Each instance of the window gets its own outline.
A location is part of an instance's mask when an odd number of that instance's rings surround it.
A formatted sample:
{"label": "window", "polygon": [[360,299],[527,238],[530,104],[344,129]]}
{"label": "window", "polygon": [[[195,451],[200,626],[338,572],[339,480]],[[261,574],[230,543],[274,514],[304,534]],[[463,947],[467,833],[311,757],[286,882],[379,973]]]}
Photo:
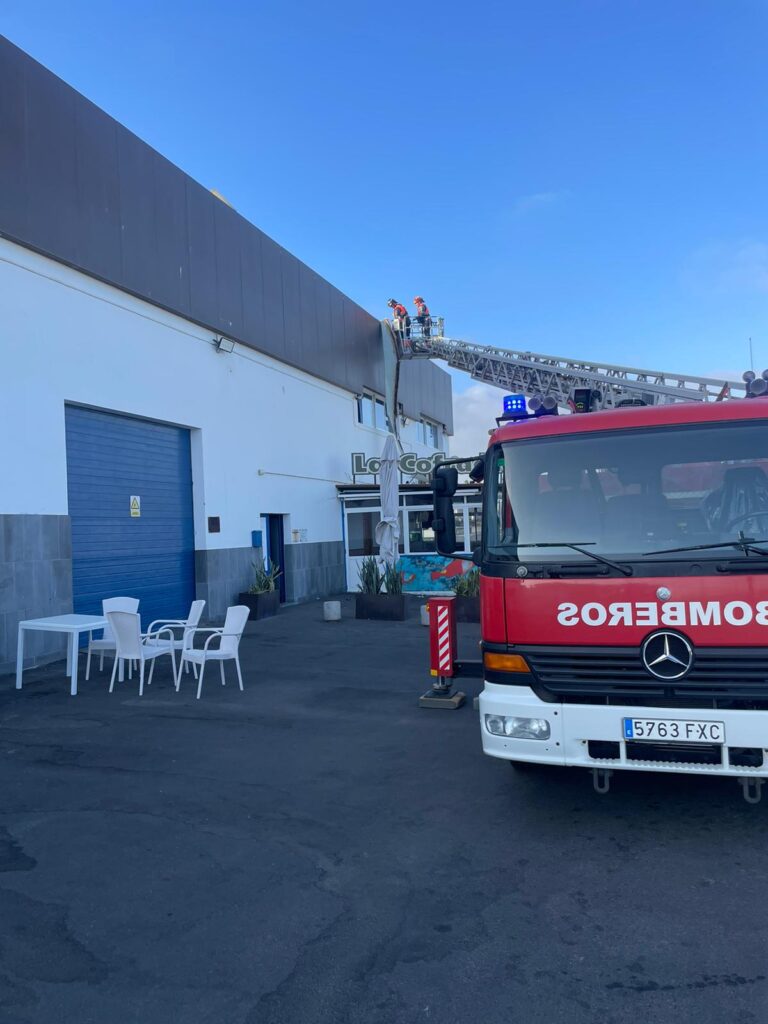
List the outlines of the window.
{"label": "window", "polygon": [[[762,421],[747,421],[727,424],[648,428],[641,431],[615,431],[506,443],[497,457],[490,485],[495,492],[494,513],[489,519],[489,554],[515,558],[519,548],[524,558],[552,562],[585,560],[587,556],[555,544],[559,541],[589,546],[590,552],[627,559],[655,556],[669,560],[676,554],[662,554],[663,549],[706,545],[695,556],[697,560],[740,557],[733,545],[741,531],[763,545],[768,537],[768,431]],[[690,561],[693,554],[681,552],[675,557]]]}
{"label": "window", "polygon": [[373,400],[369,395],[364,395],[357,398],[357,418],[359,423],[370,427],[374,426],[374,413]]}
{"label": "window", "polygon": [[[348,551],[350,557],[378,555],[379,549],[375,539],[375,529],[381,517],[379,508],[373,511],[350,512],[347,517]],[[401,514],[401,533],[399,547],[401,554],[404,549],[402,522]]]}
{"label": "window", "polygon": [[386,411],[384,402],[376,398],[375,403],[375,425],[377,429],[388,431]]}
{"label": "window", "polygon": [[461,552],[468,550],[468,546],[466,542],[464,513],[465,505],[461,505],[457,507],[454,505],[456,545],[456,551]]}
{"label": "window", "polygon": [[349,555],[354,557],[371,555],[377,553],[374,549],[374,533],[376,524],[380,518],[378,512],[355,512],[349,514],[347,518],[348,534],[348,545]]}
{"label": "window", "polygon": [[431,527],[432,514],[428,511],[410,511],[407,513],[408,519],[408,529],[409,549],[410,553],[435,552],[434,532]]}
{"label": "window", "polygon": [[357,398],[357,422],[363,425],[384,431],[388,431],[386,408],[384,401],[371,395],[365,394]]}
{"label": "window", "polygon": [[438,425],[425,420],[420,420],[417,425],[417,440],[424,445],[437,449],[441,449],[441,431]]}
{"label": "window", "polygon": [[480,506],[472,506],[468,508],[469,532],[469,550],[473,550],[481,544],[482,526],[482,510]]}
{"label": "window", "polygon": [[356,508],[357,509],[375,509],[379,507],[380,498],[377,496],[374,497],[355,499],[345,499],[345,507],[348,509]]}

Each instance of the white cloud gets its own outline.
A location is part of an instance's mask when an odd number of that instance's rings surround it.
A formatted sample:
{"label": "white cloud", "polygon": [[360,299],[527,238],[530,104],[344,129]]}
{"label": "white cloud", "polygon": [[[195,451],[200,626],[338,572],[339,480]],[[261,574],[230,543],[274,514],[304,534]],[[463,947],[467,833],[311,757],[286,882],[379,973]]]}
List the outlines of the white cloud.
{"label": "white cloud", "polygon": [[454,457],[470,456],[485,452],[488,444],[489,430],[496,428],[495,418],[501,415],[503,409],[502,402],[504,393],[501,389],[480,383],[474,383],[461,393],[455,393],[453,398],[454,416],[454,434],[450,441],[450,452]]}
{"label": "white cloud", "polygon": [[516,215],[523,215],[533,211],[550,205],[556,202],[566,194],[560,191],[548,191],[535,193],[523,196],[517,199],[513,206],[513,213]]}
{"label": "white cloud", "polygon": [[687,285],[701,291],[721,293],[768,293],[768,244],[756,240],[745,239],[735,242],[726,242],[707,245],[693,252],[684,270],[684,280]]}

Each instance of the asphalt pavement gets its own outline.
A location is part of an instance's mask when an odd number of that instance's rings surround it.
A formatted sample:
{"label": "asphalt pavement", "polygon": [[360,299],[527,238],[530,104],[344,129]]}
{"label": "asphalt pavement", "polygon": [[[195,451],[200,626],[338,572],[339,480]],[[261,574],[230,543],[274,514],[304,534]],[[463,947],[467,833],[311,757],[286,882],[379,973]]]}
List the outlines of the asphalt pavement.
{"label": "asphalt pavement", "polygon": [[[417,623],[321,622],[321,605],[306,605],[262,623],[242,641],[245,693],[211,675],[199,703],[189,676],[177,695],[165,668],[140,700],[133,681],[108,695],[108,672],[97,674],[70,699],[61,664],[32,673],[20,694],[9,677],[0,678],[0,1023],[5,1024],[417,1024],[511,1024],[671,1024],[762,1024],[768,1017],[768,803],[749,807],[734,781],[642,774],[617,776],[607,797],[594,794],[587,772],[552,769],[524,775],[481,754],[476,711],[420,711],[416,699],[428,687],[427,631]],[[462,642],[472,648],[472,627],[466,627]]]}

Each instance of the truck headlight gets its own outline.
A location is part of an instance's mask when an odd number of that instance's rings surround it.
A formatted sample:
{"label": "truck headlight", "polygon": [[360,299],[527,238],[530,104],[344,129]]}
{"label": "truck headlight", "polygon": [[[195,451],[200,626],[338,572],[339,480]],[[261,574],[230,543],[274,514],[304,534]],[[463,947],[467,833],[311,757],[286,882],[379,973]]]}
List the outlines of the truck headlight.
{"label": "truck headlight", "polygon": [[485,721],[486,729],[493,735],[527,739],[542,740],[549,739],[551,734],[550,725],[547,720],[539,718],[527,718],[485,714]]}

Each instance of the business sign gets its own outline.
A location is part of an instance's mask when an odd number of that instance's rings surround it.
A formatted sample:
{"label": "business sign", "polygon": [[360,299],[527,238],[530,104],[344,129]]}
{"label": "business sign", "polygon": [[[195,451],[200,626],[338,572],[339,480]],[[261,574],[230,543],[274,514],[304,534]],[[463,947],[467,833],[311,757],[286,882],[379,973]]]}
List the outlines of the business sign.
{"label": "business sign", "polygon": [[[398,464],[400,472],[406,476],[417,476],[426,477],[431,476],[436,466],[445,460],[446,456],[440,452],[430,456],[420,456],[415,453],[404,453],[399,457]],[[377,476],[380,472],[382,459],[378,457],[367,457],[362,453],[352,453],[352,472],[353,478],[360,476]],[[454,463],[460,473],[468,473],[477,460],[473,459],[460,463]]]}

